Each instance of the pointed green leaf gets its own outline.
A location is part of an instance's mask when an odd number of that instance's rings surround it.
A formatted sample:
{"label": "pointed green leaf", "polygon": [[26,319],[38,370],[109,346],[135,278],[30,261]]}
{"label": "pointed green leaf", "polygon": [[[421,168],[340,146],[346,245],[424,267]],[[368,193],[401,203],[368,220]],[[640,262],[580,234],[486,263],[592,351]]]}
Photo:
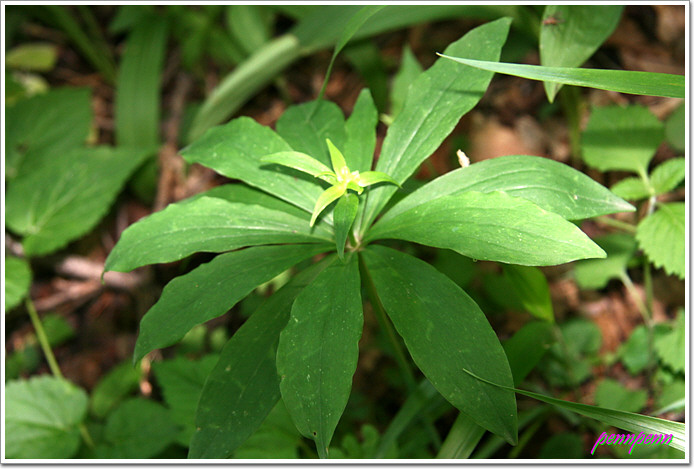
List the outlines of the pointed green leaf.
{"label": "pointed green leaf", "polygon": [[32,274],[31,269],[27,261],[7,254],[4,258],[5,272],[5,284],[4,288],[5,298],[5,312],[7,312],[19,304],[28,294],[32,279]]}
{"label": "pointed green leaf", "polygon": [[664,162],[655,168],[650,176],[652,185],[655,191],[656,195],[667,193],[677,187],[685,178],[685,174],[686,168],[685,159],[680,157],[671,159]]}
{"label": "pointed green leaf", "polygon": [[331,139],[326,139],[326,143],[328,147],[330,155],[332,167],[335,174],[346,174],[351,173],[347,165],[344,157],[340,151],[330,140]]}
{"label": "pointed green leaf", "polygon": [[64,379],[44,375],[27,380],[8,381],[5,391],[5,448],[4,457],[10,459],[63,459],[73,457],[78,450],[81,440],[79,426],[86,416],[88,399],[85,391]]}
{"label": "pointed green leaf", "polygon": [[[547,5],[544,10],[539,45],[541,65],[553,67],[579,67],[596,51],[615,29],[619,21],[624,6],[619,5]],[[552,102],[562,84],[545,81],[544,85],[549,101]]]}
{"label": "pointed green leaf", "polygon": [[654,349],[662,362],[676,372],[685,372],[686,342],[686,335],[687,329],[685,325],[685,319],[684,312],[680,311],[674,324],[672,330],[656,338],[654,342]]}
{"label": "pointed green leaf", "polygon": [[553,325],[544,321],[532,321],[527,323],[510,338],[502,344],[508,359],[515,385],[522,383],[526,376],[532,371],[554,342]]}
{"label": "pointed green leaf", "polygon": [[335,237],[338,256],[343,260],[344,254],[345,244],[358,210],[358,196],[351,193],[347,193],[340,198],[334,210],[334,215]]}
{"label": "pointed green leaf", "polygon": [[445,195],[454,195],[470,191],[488,192],[502,191],[512,196],[529,200],[545,210],[556,213],[566,219],[579,220],[605,214],[623,211],[634,211],[633,207],[584,174],[568,166],[549,159],[534,156],[512,155],[487,160],[452,171],[432,181],[394,205],[383,217],[383,222],[407,210]]}
{"label": "pointed green leaf", "polygon": [[631,94],[680,98],[684,98],[685,82],[684,75],[677,75],[660,73],[633,71],[540,66],[521,64],[496,62],[449,56],[450,54],[438,54],[443,57],[465,65],[493,72],[505,74],[533,80],[566,84],[594,88]]}
{"label": "pointed green leaf", "polygon": [[334,257],[329,257],[303,271],[265,301],[238,330],[222,349],[220,358],[204,385],[196,413],[196,430],[190,445],[189,458],[226,458],[255,432],[280,398],[279,379],[275,364],[275,347],[281,331],[286,326],[294,299],[321,272],[334,261]]}
{"label": "pointed green leaf", "polygon": [[686,112],[685,103],[683,102],[667,119],[665,123],[665,129],[667,142],[676,150],[681,154],[685,152],[686,136],[687,134],[686,129]]}
{"label": "pointed green leaf", "polygon": [[541,270],[534,267],[513,265],[509,264],[503,266],[504,277],[508,280],[516,296],[525,310],[536,318],[554,322],[554,313],[547,280]]}
{"label": "pointed green leaf", "polygon": [[512,394],[482,383],[462,372],[462,368],[472,368],[491,379],[512,385],[513,381],[506,357],[497,337],[481,310],[467,294],[448,278],[423,261],[382,246],[370,245],[362,254],[369,274],[372,278],[383,306],[406,345],[415,362],[432,384],[450,403],[473,419],[479,425],[515,444],[517,436],[515,399]]}
{"label": "pointed green leaf", "polygon": [[590,259],[577,262],[574,267],[574,273],[576,281],[581,288],[586,289],[599,289],[604,288],[611,279],[621,279],[626,272],[627,266],[636,251],[636,242],[633,236],[619,233],[615,233],[598,238],[594,240],[607,254],[606,259]]}
{"label": "pointed green leaf", "polygon": [[402,186],[388,175],[384,173],[377,171],[366,171],[362,173],[361,172],[358,183],[360,187],[365,187],[382,182],[386,182],[397,186],[401,188]]}
{"label": "pointed green leaf", "polygon": [[335,145],[342,148],[346,138],[344,125],[345,121],[342,110],[334,103],[330,101],[313,101],[288,107],[278,120],[276,125],[277,133],[290,145],[293,150],[305,153],[325,164],[330,165],[330,159],[326,139],[330,138]]}
{"label": "pointed green leaf", "polygon": [[315,254],[325,252],[326,248],[309,245],[288,245],[284,246],[261,246],[219,255],[210,262],[202,265],[187,274],[175,278],[165,287],[159,300],[146,314],[141,321],[139,334],[134,353],[134,360],[137,361],[153,349],[169,346],[179,340],[194,326],[224,314],[239,301],[259,285],[270,280],[295,264]]}
{"label": "pointed green leaf", "polygon": [[378,123],[378,112],[375,106],[374,101],[368,89],[364,89],[360,93],[353,110],[351,114],[345,123],[345,130],[347,137],[343,147],[347,166],[353,170],[360,171],[367,171],[371,169],[376,141],[376,127]]}
{"label": "pointed green leaf", "polygon": [[[486,90],[493,74],[469,68],[462,73],[458,67],[446,60],[437,60],[433,66],[419,76],[410,88],[403,109],[388,130],[375,169],[389,175],[401,184],[436,150],[453,129],[463,115],[476,105]],[[448,54],[472,56],[482,59],[496,60],[506,39],[510,24],[510,18],[503,18],[477,27],[445,49]],[[362,230],[369,227],[397,189],[389,185],[372,188],[365,204],[364,223]]]}
{"label": "pointed green leaf", "polygon": [[265,155],[294,150],[284,140],[268,127],[261,125],[248,117],[240,117],[225,125],[210,129],[199,139],[181,151],[183,158],[190,163],[198,163],[211,168],[227,177],[239,180],[299,207],[310,213],[316,200],[322,191],[321,185],[311,177],[299,174],[290,169],[279,168],[275,171],[268,170],[260,159]]}
{"label": "pointed green leaf", "polygon": [[664,138],[664,126],[646,107],[635,105],[626,107],[616,106],[598,107],[593,109],[588,123],[581,139],[582,149],[582,157],[587,164],[602,171],[615,170],[623,170],[632,171],[645,176],[647,172],[649,163]]}
{"label": "pointed green leaf", "polygon": [[611,191],[616,195],[626,200],[640,200],[650,196],[650,188],[644,181],[642,178],[634,177],[628,177],[621,180],[611,187]]}
{"label": "pointed green leaf", "polygon": [[123,185],[132,173],[149,153],[147,149],[120,147],[98,147],[76,149],[68,152],[58,153],[54,159],[32,172],[13,180],[7,192],[6,209],[6,223],[15,232],[24,235],[23,246],[26,254],[33,256],[47,254],[61,248],[71,241],[87,233],[105,214]]}
{"label": "pointed green leaf", "polygon": [[452,249],[466,256],[481,260],[490,260],[523,265],[553,265],[591,257],[605,257],[604,252],[573,224],[553,213],[547,212],[527,200],[510,196],[502,192],[481,193],[477,192],[466,192],[461,194],[441,197],[408,210],[387,220],[378,222],[368,234],[367,241],[388,238],[402,239],[441,248]]}
{"label": "pointed green leaf", "polygon": [[261,157],[260,162],[267,164],[276,164],[292,168],[322,179],[324,175],[329,174],[333,172],[325,165],[314,158],[303,153],[292,151],[274,153]]}
{"label": "pointed green leaf", "polygon": [[642,410],[646,403],[648,397],[648,393],[645,389],[637,390],[630,390],[617,381],[612,379],[607,378],[600,381],[596,388],[594,397],[596,405],[605,408],[620,410],[628,412],[638,412]]}
{"label": "pointed green leaf", "polygon": [[137,222],[126,229],[107,259],[105,265],[105,271],[113,270],[125,272],[144,265],[169,262],[181,259],[195,252],[216,252],[231,251],[240,247],[267,244],[332,242],[332,234],[322,227],[311,230],[303,219],[261,206],[227,202],[218,198],[202,197],[188,203],[174,204]]}
{"label": "pointed green leaf", "polygon": [[321,458],[326,458],[333,434],[346,405],[351,391],[352,377],[356,368],[359,350],[358,343],[362,333],[363,322],[359,272],[356,254],[346,264],[335,263],[319,274],[297,297],[292,307],[290,320],[281,334],[277,351],[277,371],[281,378],[280,387],[283,399],[294,422],[301,434],[314,440]]}
{"label": "pointed green leaf", "polygon": [[423,70],[422,66],[412,52],[408,44],[406,44],[403,50],[399,69],[393,80],[392,88],[390,96],[390,116],[394,119],[399,114],[403,107],[411,84],[419,77]]}
{"label": "pointed green leaf", "polygon": [[58,57],[58,46],[52,44],[36,42],[38,43],[27,43],[18,45],[7,51],[5,61],[6,67],[13,69],[19,69],[25,71],[47,72],[53,69]]}
{"label": "pointed green leaf", "polygon": [[313,226],[317,218],[324,209],[331,203],[343,195],[346,191],[346,187],[343,185],[339,185],[337,186],[333,186],[325,190],[320,196],[317,200],[311,217],[310,226]]}
{"label": "pointed green leaf", "polygon": [[636,238],[640,246],[656,267],[663,267],[668,274],[675,274],[684,280],[685,274],[685,202],[675,202],[660,205],[657,211],[640,222],[637,228]]}

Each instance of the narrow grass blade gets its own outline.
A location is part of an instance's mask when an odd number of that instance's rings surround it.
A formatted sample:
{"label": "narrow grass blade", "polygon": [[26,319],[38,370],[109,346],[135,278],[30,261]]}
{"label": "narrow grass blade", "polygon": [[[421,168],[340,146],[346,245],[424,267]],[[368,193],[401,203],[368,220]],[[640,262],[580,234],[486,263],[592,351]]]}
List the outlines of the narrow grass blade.
{"label": "narrow grass blade", "polygon": [[436,53],[441,57],[455,61],[462,64],[489,71],[535,80],[552,82],[593,88],[632,94],[679,98],[685,98],[685,76],[681,75],[636,71],[553,67],[485,61],[454,57]]}

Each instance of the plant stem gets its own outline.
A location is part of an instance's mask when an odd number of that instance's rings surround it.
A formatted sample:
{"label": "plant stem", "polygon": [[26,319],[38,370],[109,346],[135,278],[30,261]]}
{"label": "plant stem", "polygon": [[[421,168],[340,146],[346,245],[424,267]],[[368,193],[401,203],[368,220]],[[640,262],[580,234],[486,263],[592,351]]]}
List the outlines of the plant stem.
{"label": "plant stem", "polygon": [[59,378],[64,379],[51,348],[43,326],[34,306],[30,298],[27,298],[25,303],[32,323],[37,335],[40,345],[48,363],[50,369],[53,375]]}
{"label": "plant stem", "polygon": [[597,218],[597,221],[606,225],[621,229],[622,230],[632,234],[636,234],[636,228],[634,225],[609,217],[603,216]]}

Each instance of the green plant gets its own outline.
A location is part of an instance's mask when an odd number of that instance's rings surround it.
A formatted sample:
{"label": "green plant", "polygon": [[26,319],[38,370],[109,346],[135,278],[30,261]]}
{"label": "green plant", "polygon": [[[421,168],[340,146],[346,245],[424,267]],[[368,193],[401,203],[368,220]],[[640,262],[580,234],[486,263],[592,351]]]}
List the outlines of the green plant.
{"label": "green plant", "polygon": [[[440,394],[477,424],[515,444],[517,427],[514,395],[475,376],[509,388],[514,383],[505,353],[481,310],[463,290],[425,262],[375,242],[394,238],[452,250],[472,258],[524,265],[552,265],[606,254],[569,221],[634,209],[584,175],[564,165],[532,156],[509,156],[461,168],[435,180],[390,206],[376,222],[397,188],[379,184],[358,195],[346,192],[347,188],[360,192],[364,185],[344,167],[368,176],[374,147],[375,108],[368,91],[363,91],[347,121],[332,103],[319,101],[292,107],[278,120],[276,133],[244,117],[210,130],[182,152],[185,160],[207,166],[228,177],[246,183],[219,187],[145,218],[126,230],[107,260],[105,270],[127,271],[147,264],[179,260],[195,252],[222,252],[215,259],[172,281],[142,321],[134,358],[136,362],[151,350],[176,343],[191,327],[224,313],[256,287],[300,262],[319,254],[320,261],[304,270],[262,304],[228,342],[203,388],[196,414],[197,430],[192,438],[189,457],[227,457],[259,427],[281,397],[300,433],[315,441],[319,456],[327,458],[330,441],[349,397],[362,327],[361,285],[367,290],[373,310],[388,333],[409,387],[414,390],[414,376],[398,334],[417,365]],[[402,184],[450,132],[460,117],[477,103],[493,74],[440,60],[412,83],[404,105],[389,129],[375,169],[382,174],[368,182],[390,181]],[[496,61],[510,25],[504,18],[475,29],[448,47],[445,53]],[[324,253],[345,250],[344,261]],[[323,211],[338,197],[334,210]],[[320,179],[334,185],[325,189]],[[330,158],[335,172],[326,167]]]}

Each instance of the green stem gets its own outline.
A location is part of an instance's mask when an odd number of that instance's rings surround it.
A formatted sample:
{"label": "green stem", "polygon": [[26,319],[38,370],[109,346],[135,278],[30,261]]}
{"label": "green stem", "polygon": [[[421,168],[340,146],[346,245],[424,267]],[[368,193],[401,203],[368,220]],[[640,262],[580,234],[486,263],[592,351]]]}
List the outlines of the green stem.
{"label": "green stem", "polygon": [[632,234],[636,234],[636,228],[634,225],[609,217],[603,216],[597,218],[597,221],[606,225],[614,227],[622,230]]}
{"label": "green stem", "polygon": [[59,378],[64,379],[60,369],[51,348],[46,334],[40,319],[31,299],[27,298],[25,304],[32,323],[37,335],[38,340],[53,375]]}

